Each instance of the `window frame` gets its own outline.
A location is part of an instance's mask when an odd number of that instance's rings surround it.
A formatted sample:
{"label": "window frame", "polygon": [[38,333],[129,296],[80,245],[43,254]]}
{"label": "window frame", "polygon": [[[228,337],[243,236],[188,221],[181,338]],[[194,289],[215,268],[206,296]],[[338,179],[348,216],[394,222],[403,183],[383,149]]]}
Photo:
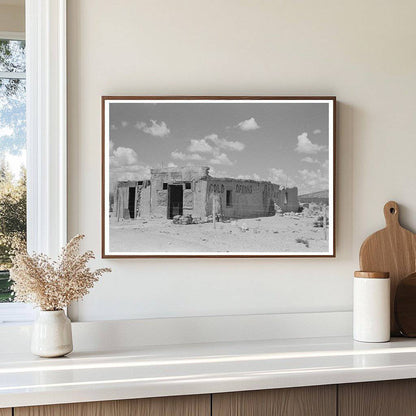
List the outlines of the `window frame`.
{"label": "window frame", "polygon": [[16,32],[4,31],[0,31],[0,37],[1,39],[12,40],[26,40],[25,32]]}
{"label": "window frame", "polygon": [[[28,251],[42,252],[52,257],[56,257],[62,247],[67,241],[67,100],[66,41],[66,0],[26,0],[25,8],[26,72],[26,89],[27,167],[27,241]],[[35,310],[29,305],[14,303],[5,303],[0,305],[0,323],[21,323],[33,320]],[[13,35],[7,31],[8,39]],[[15,32],[15,37],[23,34]]]}

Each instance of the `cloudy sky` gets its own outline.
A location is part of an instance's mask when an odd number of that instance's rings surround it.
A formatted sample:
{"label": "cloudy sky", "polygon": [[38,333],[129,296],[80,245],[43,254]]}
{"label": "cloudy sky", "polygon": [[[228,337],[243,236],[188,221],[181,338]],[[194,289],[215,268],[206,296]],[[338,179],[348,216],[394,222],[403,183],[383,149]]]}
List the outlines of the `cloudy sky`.
{"label": "cloudy sky", "polygon": [[[20,177],[21,171],[21,167],[26,165],[26,107],[25,103],[26,97],[26,83],[24,79],[18,81],[5,78],[0,79],[0,158],[6,161],[11,172],[16,180]],[[4,43],[0,59],[0,71],[5,72],[25,72],[25,41],[9,41]]]}
{"label": "cloudy sky", "polygon": [[328,189],[328,104],[323,103],[130,103],[110,103],[110,174],[112,182],[119,180],[136,180],[149,178],[150,167],[197,165],[211,166],[211,175],[262,180],[268,180],[281,185],[297,186],[301,194]]}

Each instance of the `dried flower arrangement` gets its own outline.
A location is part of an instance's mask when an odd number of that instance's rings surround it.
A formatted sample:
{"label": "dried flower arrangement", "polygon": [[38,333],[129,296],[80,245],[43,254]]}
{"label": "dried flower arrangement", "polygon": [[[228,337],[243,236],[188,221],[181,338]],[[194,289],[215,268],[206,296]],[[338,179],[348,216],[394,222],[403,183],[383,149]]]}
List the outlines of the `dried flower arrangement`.
{"label": "dried flower arrangement", "polygon": [[108,268],[103,268],[92,271],[87,266],[88,261],[94,258],[93,251],[88,251],[82,254],[79,253],[80,242],[85,235],[76,235],[63,249],[57,261],[54,261],[44,254],[35,254],[29,255],[26,248],[21,247],[15,251],[12,261],[13,265],[10,271],[10,277],[13,282],[12,288],[15,294],[15,302],[33,303],[42,310],[49,311],[56,311],[68,306],[70,302],[80,299],[86,295],[103,273],[112,271]]}

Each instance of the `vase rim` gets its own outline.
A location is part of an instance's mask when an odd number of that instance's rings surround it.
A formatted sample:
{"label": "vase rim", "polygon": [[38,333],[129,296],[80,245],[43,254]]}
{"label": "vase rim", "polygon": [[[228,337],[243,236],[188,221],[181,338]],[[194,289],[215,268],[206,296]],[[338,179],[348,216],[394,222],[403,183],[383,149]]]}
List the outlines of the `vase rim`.
{"label": "vase rim", "polygon": [[50,310],[52,311],[46,310],[39,310],[40,313],[60,313],[65,311],[62,309],[58,309],[60,310]]}

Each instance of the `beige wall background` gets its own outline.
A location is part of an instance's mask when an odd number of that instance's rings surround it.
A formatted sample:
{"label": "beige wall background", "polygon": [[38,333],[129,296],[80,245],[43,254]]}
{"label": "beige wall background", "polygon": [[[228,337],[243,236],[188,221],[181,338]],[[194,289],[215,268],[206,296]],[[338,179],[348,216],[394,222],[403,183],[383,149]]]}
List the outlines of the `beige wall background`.
{"label": "beige wall background", "polygon": [[[81,320],[261,313],[279,313],[352,310],[352,275],[358,264],[358,250],[363,239],[370,233],[384,226],[383,204],[390,199],[400,202],[402,223],[416,231],[416,168],[414,163],[416,150],[416,26],[414,22],[416,3],[412,0],[397,3],[385,0],[352,0],[348,2],[317,0],[228,0],[178,0],[171,2],[160,0],[68,0],[68,39],[69,213],[68,224],[69,236],[79,233],[86,233],[85,246],[97,253],[96,265],[112,267],[113,273],[104,277],[85,300],[72,310],[72,317]],[[337,176],[337,257],[333,259],[158,259],[100,260],[100,95],[336,95],[338,99]]]}
{"label": "beige wall background", "polygon": [[[25,20],[24,5],[13,5],[13,2],[7,1],[0,1],[0,32],[25,32]],[[17,4],[23,3],[19,0],[15,2]],[[2,4],[7,3],[9,4]]]}

